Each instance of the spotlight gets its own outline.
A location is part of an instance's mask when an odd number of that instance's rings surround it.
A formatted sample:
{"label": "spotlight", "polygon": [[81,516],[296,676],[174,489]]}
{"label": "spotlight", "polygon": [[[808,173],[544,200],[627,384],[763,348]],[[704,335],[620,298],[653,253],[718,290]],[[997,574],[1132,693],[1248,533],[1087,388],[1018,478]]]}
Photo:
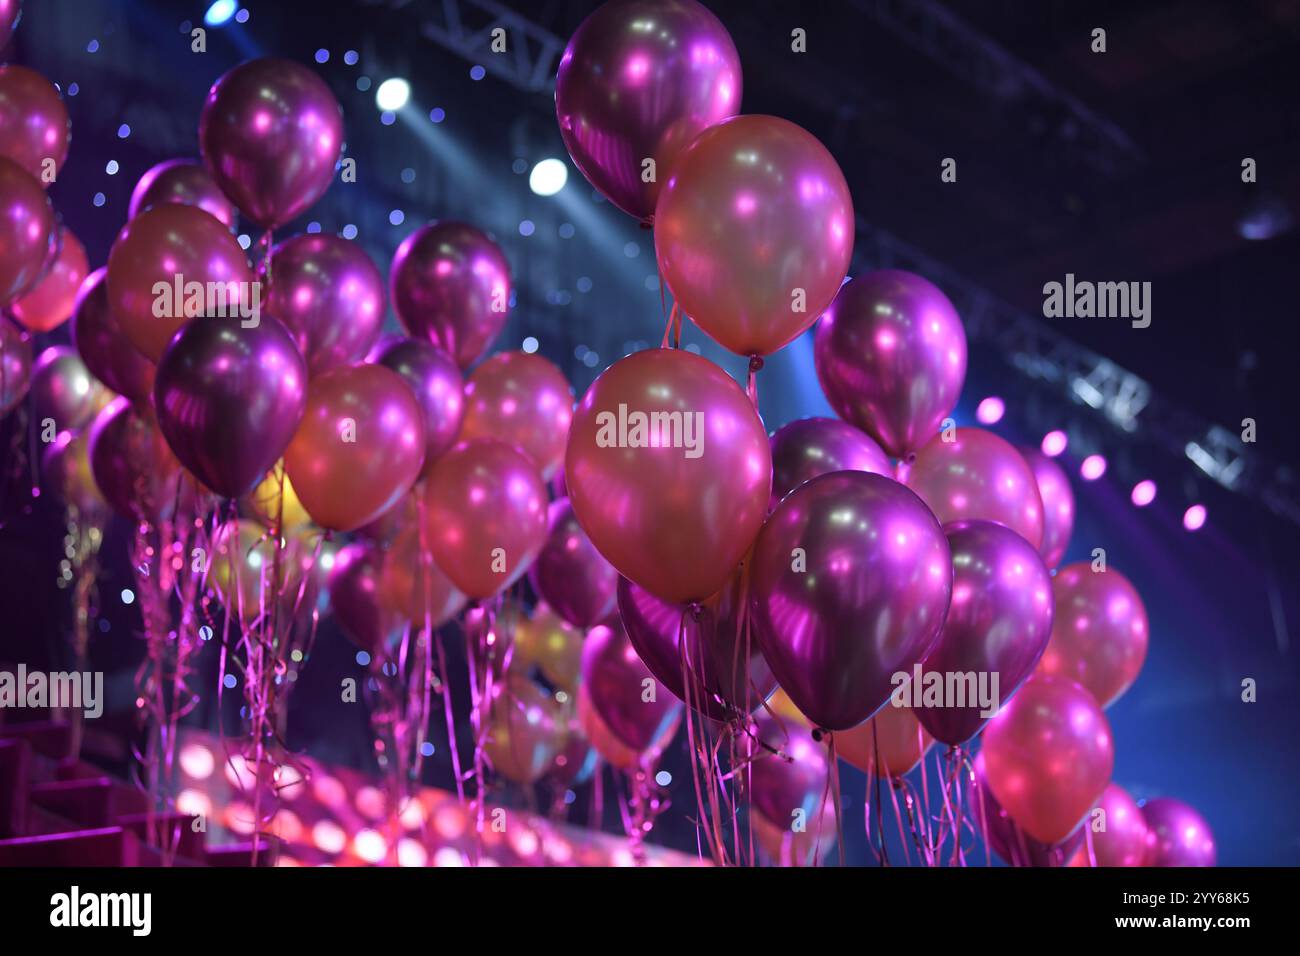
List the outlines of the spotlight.
{"label": "spotlight", "polygon": [[1196,504],[1189,507],[1186,511],[1183,518],[1183,525],[1187,531],[1196,531],[1203,527],[1207,519],[1207,511],[1204,505]]}
{"label": "spotlight", "polygon": [[1138,507],[1145,507],[1154,501],[1157,491],[1157,487],[1154,481],[1148,479],[1138,482],[1133,488],[1131,494],[1131,499],[1133,504]]}
{"label": "spotlight", "polygon": [[533,167],[529,177],[529,186],[534,193],[541,196],[551,196],[556,194],[565,186],[568,176],[566,164],[561,160],[553,158],[548,158],[540,161]]}
{"label": "spotlight", "polygon": [[410,93],[410,87],[408,82],[401,78],[395,77],[386,80],[380,84],[376,91],[376,103],[379,109],[386,112],[397,112],[405,106],[409,99]]}
{"label": "spotlight", "polygon": [[1000,398],[993,395],[982,400],[977,407],[976,416],[979,422],[986,425],[992,425],[1001,420],[1005,412],[1005,402]]}
{"label": "spotlight", "polygon": [[1104,475],[1106,470],[1107,464],[1105,458],[1100,455],[1094,454],[1085,458],[1081,465],[1080,470],[1081,477],[1085,480],[1090,481],[1098,479]]}
{"label": "spotlight", "polygon": [[218,27],[227,23],[238,12],[238,5],[236,0],[215,0],[209,7],[204,16],[204,23],[210,27]]}
{"label": "spotlight", "polygon": [[1068,439],[1066,433],[1057,429],[1046,434],[1042,440],[1041,445],[1042,452],[1049,457],[1057,457],[1065,451],[1068,444]]}

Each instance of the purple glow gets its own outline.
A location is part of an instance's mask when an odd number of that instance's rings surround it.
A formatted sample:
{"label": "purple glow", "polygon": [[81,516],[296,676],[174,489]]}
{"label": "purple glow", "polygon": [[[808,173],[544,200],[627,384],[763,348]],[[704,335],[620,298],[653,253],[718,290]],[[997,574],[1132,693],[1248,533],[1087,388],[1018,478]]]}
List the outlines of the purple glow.
{"label": "purple glow", "polygon": [[1131,494],[1131,499],[1134,505],[1138,507],[1145,507],[1154,501],[1157,491],[1157,487],[1154,481],[1147,479],[1139,482],[1133,487]]}
{"label": "purple glow", "polygon": [[1085,458],[1081,465],[1080,470],[1081,477],[1085,480],[1092,481],[1102,477],[1105,473],[1107,465],[1105,458],[1100,455],[1094,454]]}
{"label": "purple glow", "polygon": [[1191,531],[1196,531],[1203,527],[1207,519],[1207,511],[1204,505],[1196,504],[1189,507],[1186,511],[1183,517],[1183,524],[1186,530]]}
{"label": "purple glow", "polygon": [[1053,430],[1045,435],[1040,446],[1043,453],[1049,457],[1057,457],[1065,451],[1068,445],[1068,439],[1065,433],[1059,430]]}
{"label": "purple glow", "polygon": [[1000,421],[1005,413],[1005,402],[1000,398],[993,395],[982,400],[977,407],[976,416],[979,422],[986,425],[993,425]]}

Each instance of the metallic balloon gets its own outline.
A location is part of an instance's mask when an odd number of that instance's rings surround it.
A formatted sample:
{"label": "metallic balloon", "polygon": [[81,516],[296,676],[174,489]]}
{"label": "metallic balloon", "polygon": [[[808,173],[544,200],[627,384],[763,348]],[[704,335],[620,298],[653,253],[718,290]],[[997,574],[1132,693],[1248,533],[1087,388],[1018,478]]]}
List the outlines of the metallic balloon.
{"label": "metallic balloon", "polygon": [[623,577],[618,581],[618,603],[621,619],[636,652],[659,681],[677,697],[715,720],[728,721],[755,711],[776,690],[776,680],[759,650],[757,638],[751,632],[747,647],[744,629],[745,570],[743,565],[721,591],[695,608],[663,601]]}
{"label": "metallic balloon", "polygon": [[430,558],[426,561],[420,546],[420,528],[412,524],[399,533],[385,554],[380,579],[379,601],[381,605],[399,615],[405,620],[422,627],[427,615],[431,627],[439,627],[453,617],[465,606],[466,598],[438,568]]}
{"label": "metallic balloon", "polygon": [[672,694],[664,692],[635,651],[621,623],[616,621],[608,625],[599,625],[590,631],[583,645],[581,694],[619,742],[639,755],[654,754],[662,751],[675,732],[682,714],[682,705]]}
{"label": "metallic balloon", "polygon": [[233,204],[226,197],[200,162],[187,159],[173,159],[159,163],[147,170],[137,183],[130,198],[127,218],[132,219],[142,212],[156,205],[168,203],[196,206],[218,219],[230,230],[236,226],[237,213]]}
{"label": "metallic balloon", "polygon": [[984,730],[982,751],[989,785],[996,800],[1028,835],[1046,844],[1057,844],[1070,834],[1099,799],[1110,779],[1114,758],[1113,741],[1109,722],[1091,694],[1078,684],[1061,678],[1037,676],[1026,682]]}
{"label": "metallic balloon", "polygon": [[1109,783],[1094,809],[1104,811],[1104,829],[1093,828],[1089,819],[1083,825],[1092,828],[1091,841],[1096,865],[1100,867],[1138,867],[1146,865],[1150,832],[1143,811],[1128,793],[1116,783]]}
{"label": "metallic balloon", "polygon": [[1044,843],[1027,834],[1012,818],[996,799],[988,782],[983,753],[975,755],[973,778],[966,781],[968,812],[977,834],[982,838],[987,834],[989,848],[1012,867],[1060,867],[1068,865],[1074,855],[1085,843],[1087,821],[1075,827],[1062,839],[1053,843]]}
{"label": "metallic balloon", "polygon": [[0,307],[7,306],[33,289],[41,278],[49,261],[52,243],[57,237],[57,228],[53,206],[38,180],[13,161],[0,154]]}
{"label": "metallic balloon", "polygon": [[504,683],[494,686],[492,699],[488,713],[488,732],[484,750],[494,770],[506,779],[519,784],[532,784],[550,770],[563,742],[564,732],[562,708],[550,693],[526,678],[511,674]]}
{"label": "metallic balloon", "polygon": [[68,228],[60,228],[59,233],[59,246],[56,258],[37,284],[10,307],[13,317],[32,332],[49,332],[61,325],[72,315],[78,291],[89,270],[85,249],[75,235]]}
{"label": "metallic balloon", "polygon": [[[698,133],[740,110],[743,74],[735,45],[722,23],[696,0],[610,0],[585,19],[573,34],[560,61],[556,78],[556,112],[562,138],[573,161],[595,187],[621,209],[644,221],[654,214],[661,183],[667,181],[676,158]],[[646,159],[654,161],[653,176],[646,178]]]}
{"label": "metallic balloon", "polygon": [[[944,527],[955,572],[951,603],[939,639],[921,664],[924,673],[944,680],[938,706],[921,706],[915,714],[935,738],[952,746],[961,745],[978,733],[1032,673],[1050,637],[1053,615],[1052,578],[1037,551],[1023,538],[1003,525],[978,520],[952,523]],[[949,679],[974,674],[992,699],[982,702],[976,686],[966,683],[952,691],[963,699],[949,698]],[[901,693],[923,693],[925,689],[908,686]]]}
{"label": "metallic balloon", "polygon": [[399,501],[419,476],[425,448],[423,415],[413,393],[398,374],[382,366],[361,364],[333,369],[312,379],[308,387],[307,406],[302,422],[284,454],[286,469],[302,502],[317,525],[335,531],[351,531],[376,519]]}
{"label": "metallic balloon", "polygon": [[1147,654],[1149,631],[1148,617],[1142,599],[1130,582],[1116,570],[1094,571],[1087,561],[1072,564],[1060,569],[1052,580],[1056,611],[1051,637],[1038,668],[1038,673],[1064,677],[1082,683],[1105,708],[1117,700],[1137,678]]}
{"label": "metallic balloon", "polygon": [[278,228],[298,216],[317,201],[332,182],[343,145],[342,109],[326,83],[313,71],[293,61],[276,58],[260,58],[244,62],[225,73],[210,89],[200,117],[199,144],[205,164],[223,193],[251,220],[266,229]]}
{"label": "metallic balloon", "polygon": [[919,496],[943,524],[970,519],[988,520],[1007,526],[1030,542],[1037,549],[1042,544],[1044,528],[1043,507],[1034,473],[1015,447],[993,433],[977,428],[955,428],[946,441],[943,434],[935,436],[917,452],[913,460],[899,465],[901,480]]}
{"label": "metallic balloon", "polygon": [[652,349],[631,354],[610,366],[593,383],[574,412],[564,472],[574,512],[596,547],[619,572],[655,595],[674,604],[707,599],[724,586],[755,538],[769,504],[772,469],[767,436],[753,404],[732,378],[708,360],[684,350]]}
{"label": "metallic balloon", "polygon": [[521,619],[516,626],[514,637],[514,659],[522,667],[536,666],[549,683],[560,689],[571,692],[576,689],[580,677],[583,640],[583,632],[560,617],[547,604],[539,603],[528,617]]}
{"label": "metallic balloon", "polygon": [[548,538],[529,570],[529,578],[535,591],[565,620],[576,627],[585,629],[606,620],[616,609],[619,574],[596,549],[578,521],[567,498],[562,498],[548,505]]}
{"label": "metallic balloon", "polygon": [[428,342],[409,338],[397,338],[377,350],[374,361],[395,371],[411,386],[424,413],[426,440],[423,473],[427,475],[436,460],[456,442],[460,432],[465,408],[462,373],[450,355]]}
{"label": "metallic balloon", "polygon": [[500,248],[483,232],[468,224],[447,221],[426,225],[406,237],[397,249],[390,270],[390,290],[394,309],[404,329],[416,338],[425,339],[452,355],[463,370],[469,367],[486,352],[506,322],[511,296],[511,278],[508,264]]}
{"label": "metallic balloon", "polygon": [[861,471],[893,478],[894,468],[886,453],[869,436],[845,422],[828,418],[808,418],[790,422],[776,431],[770,438],[773,467],[772,509],[787,494],[802,483],[823,474],[841,470]]}
{"label": "metallic balloon", "polygon": [[776,865],[783,867],[808,867],[829,859],[838,837],[833,802],[828,800],[824,803],[820,820],[808,821],[802,830],[793,830],[790,823],[780,826],[769,822],[759,814],[750,814],[750,825],[755,841]]}
{"label": "metallic balloon", "polygon": [[34,417],[41,428],[46,418],[54,421],[56,431],[77,430],[88,424],[94,416],[107,402],[104,387],[92,376],[75,350],[68,346],[52,346],[41,353],[33,367],[31,377]]}
{"label": "metallic balloon", "polygon": [[426,482],[427,539],[436,563],[458,588],[472,598],[481,599],[496,595],[518,580],[542,548],[547,534],[547,499],[545,486],[530,459],[512,446],[488,437],[459,443],[438,459]]}
{"label": "metallic balloon", "polygon": [[953,304],[939,288],[921,276],[899,270],[878,270],[855,278],[842,287],[818,325],[815,340],[815,366],[823,391],[837,415],[873,436],[891,456],[902,457],[919,449],[934,435],[957,403],[967,370],[967,345],[964,330]]}
{"label": "metallic balloon", "polygon": [[0,315],[0,415],[6,414],[26,396],[31,382],[33,358],[30,336],[16,325]]}
{"label": "metallic balloon", "polygon": [[474,370],[465,383],[466,408],[461,437],[466,440],[478,437],[497,438],[517,447],[533,460],[544,480],[548,480],[563,460],[574,403],[573,390],[560,369],[544,357],[519,350],[493,355]]}
{"label": "metallic balloon", "polygon": [[811,326],[833,300],[849,265],[855,233],[853,204],[846,181],[833,157],[815,137],[793,123],[776,117],[756,115],[729,119],[702,132],[677,159],[660,195],[655,214],[655,244],[660,270],[679,307],[708,335],[733,353],[762,356],[777,351]]}
{"label": "metallic balloon", "polygon": [[264,262],[258,274],[266,289],[265,310],[284,323],[302,351],[311,375],[362,360],[378,338],[385,313],[383,277],[360,244],[338,236],[302,234],[289,239],[274,248],[269,273]]}
{"label": "metallic balloon", "polygon": [[1075,500],[1067,474],[1057,462],[1036,449],[1025,447],[1019,450],[1034,473],[1044,510],[1044,537],[1039,550],[1049,568],[1056,568],[1060,563],[1068,547],[1074,524],[1075,510]]}
{"label": "metallic balloon", "polygon": [[1214,836],[1206,820],[1195,810],[1184,802],[1171,798],[1157,798],[1145,802],[1140,806],[1148,830],[1147,853],[1143,865],[1154,867],[1212,867],[1216,865],[1217,856]]}
{"label": "metallic balloon", "polygon": [[855,727],[834,733],[836,755],[869,775],[875,772],[882,777],[900,777],[916,766],[934,744],[934,739],[917,718],[916,712],[909,707],[886,705],[867,721]]}
{"label": "metallic balloon", "polygon": [[45,486],[71,507],[75,507],[81,516],[97,523],[109,513],[109,506],[95,484],[89,457],[89,430],[83,429],[78,431],[62,431],[47,448],[42,458],[42,475]]}
{"label": "metallic balloon", "polygon": [[388,640],[401,624],[400,616],[384,608],[379,599],[383,553],[372,542],[354,541],[339,551],[335,558],[328,580],[330,603],[334,616],[345,636],[358,647],[374,657],[381,656]]}
{"label": "metallic balloon", "polygon": [[2,51],[12,36],[21,18],[22,11],[21,0],[0,0],[0,51]]}
{"label": "metallic balloon", "polygon": [[251,320],[253,308],[260,293],[239,242],[220,221],[197,207],[166,202],[139,214],[122,228],[109,253],[107,278],[109,305],[123,333],[134,347],[153,362],[159,361],[175,331],[195,316],[219,314]]}
{"label": "metallic balloon", "polygon": [[108,301],[107,268],[100,268],[88,276],[79,290],[74,308],[71,329],[73,343],[91,373],[110,389],[135,401],[145,401],[152,395],[155,365],[138,352],[125,337]]}
{"label": "metallic balloon", "polygon": [[[247,519],[238,519],[224,523],[214,536],[209,579],[224,607],[247,626],[265,615],[275,615],[275,622],[288,624],[292,617],[302,578],[304,559],[301,540],[292,537],[277,538],[255,521]],[[279,596],[275,601],[278,574]],[[279,560],[278,572],[276,567],[277,551]]]}
{"label": "metallic balloon", "polygon": [[816,826],[827,794],[830,768],[827,745],[813,738],[811,729],[802,723],[781,721],[763,712],[757,719],[756,735],[769,750],[751,744],[756,753],[749,767],[752,809],[770,823],[786,830],[797,824],[807,828]]}
{"label": "metallic balloon", "polygon": [[599,762],[600,754],[588,739],[576,710],[576,702],[564,708],[563,744],[547,773],[545,779],[547,783],[561,791],[582,785],[591,779]]}
{"label": "metallic balloon", "polygon": [[169,518],[174,512],[179,495],[191,481],[183,478],[180,464],[172,453],[158,427],[151,406],[134,405],[124,397],[119,397],[106,406],[96,417],[91,426],[89,444],[91,466],[97,487],[116,512],[128,517],[155,520]]}
{"label": "metallic balloon", "polygon": [[244,500],[245,509],[257,520],[269,529],[279,524],[282,534],[291,534],[306,528],[311,522],[311,517],[303,506],[280,460],[266,473]]}
{"label": "metallic balloon", "polygon": [[890,697],[896,673],[909,673],[937,641],[953,591],[953,566],[948,543],[938,522],[915,494],[893,480],[868,473],[844,471],[823,475],[801,485],[785,497],[764,526],[755,545],[752,576],[753,625],[763,655],[795,706],[820,728],[846,731],[872,716]]}
{"label": "metallic balloon", "polygon": [[276,320],[265,315],[256,327],[244,327],[235,319],[202,316],[192,320],[175,335],[158,365],[154,391],[154,404],[161,429],[177,458],[206,486],[225,498],[237,498],[251,491],[283,454],[303,417],[307,400],[307,370],[301,354],[287,330]]}
{"label": "metallic balloon", "polygon": [[[596,711],[587,694],[580,688],[577,695],[576,708],[577,721],[584,735],[601,758],[617,769],[626,771],[635,768],[642,760],[642,755],[620,741]],[[647,764],[653,763],[662,751],[648,753],[645,758]],[[671,728],[675,731],[677,725],[674,721]],[[661,745],[666,746],[668,741],[664,740]]]}
{"label": "metallic balloon", "polygon": [[[59,91],[51,81],[37,71],[15,64],[1,64],[0,69],[0,155],[15,161],[47,188],[62,171],[71,140],[71,122]],[[52,168],[46,165],[52,160]]]}

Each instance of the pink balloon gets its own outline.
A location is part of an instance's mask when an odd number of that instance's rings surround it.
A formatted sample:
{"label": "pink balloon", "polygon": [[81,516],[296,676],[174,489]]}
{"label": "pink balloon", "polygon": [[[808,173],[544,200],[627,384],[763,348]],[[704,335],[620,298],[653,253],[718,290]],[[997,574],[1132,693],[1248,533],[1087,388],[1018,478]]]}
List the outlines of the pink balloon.
{"label": "pink balloon", "polygon": [[942,523],[971,519],[988,520],[1007,526],[1038,548],[1042,544],[1044,524],[1042,502],[1033,472],[1015,447],[993,433],[977,428],[956,428],[947,442],[943,433],[934,437],[917,452],[913,460],[899,467],[901,479],[923,500]]}
{"label": "pink balloon", "polygon": [[539,554],[529,569],[529,578],[535,590],[562,618],[576,627],[585,629],[607,620],[617,609],[618,573],[595,548],[578,522],[568,499],[564,498],[551,503],[548,510],[548,536]]}
{"label": "pink balloon", "polygon": [[30,338],[26,332],[4,317],[0,315],[0,415],[6,414],[26,396],[31,380],[33,358]]}
{"label": "pink balloon", "polygon": [[1034,448],[1020,448],[1021,453],[1033,472],[1043,505],[1044,525],[1043,541],[1039,550],[1049,568],[1056,568],[1060,563],[1068,547],[1074,524],[1075,500],[1067,474],[1056,461]]}
{"label": "pink balloon", "polygon": [[1217,860],[1215,840],[1209,825],[1199,813],[1187,804],[1172,798],[1157,798],[1145,802],[1141,808],[1148,830],[1147,855],[1143,865],[1155,867],[1214,867]]}
{"label": "pink balloon", "polygon": [[[666,182],[675,159],[700,131],[736,113],[741,103],[742,71],[736,48],[724,26],[708,9],[693,0],[611,0],[586,18],[571,37],[560,62],[556,78],[556,112],[562,137],[571,157],[589,181],[618,207],[643,221],[653,215],[661,183]],[[655,175],[646,182],[644,161],[655,160]]]}
{"label": "pink balloon", "polygon": [[[49,79],[32,69],[12,63],[0,65],[0,155],[14,160],[46,188],[62,173],[71,138],[71,123],[60,92]],[[52,160],[55,168],[48,170],[46,166],[47,160]]]}
{"label": "pink balloon", "polygon": [[454,359],[446,352],[427,342],[409,338],[397,338],[377,348],[373,361],[398,373],[413,390],[424,413],[426,444],[423,472],[427,477],[437,459],[457,442],[465,410],[463,377]]}
{"label": "pink balloon", "polygon": [[1067,837],[1099,799],[1110,779],[1114,758],[1111,728],[1099,705],[1088,691],[1072,681],[1049,677],[1035,677],[1029,680],[983,731],[983,752],[988,781],[996,800],[1028,835],[1045,844],[1055,844]]}
{"label": "pink balloon", "polygon": [[57,230],[57,253],[36,285],[11,306],[12,317],[31,331],[41,333],[51,331],[63,324],[72,314],[78,291],[88,272],[88,263],[84,247],[70,229],[62,227]]}
{"label": "pink balloon", "polygon": [[939,288],[919,275],[897,270],[878,270],[858,277],[843,285],[818,325],[815,341],[816,370],[825,395],[838,415],[874,437],[889,454],[899,458],[917,450],[931,438],[956,405],[964,381],[967,363],[967,342],[962,324],[952,303]]}
{"label": "pink balloon", "polygon": [[261,58],[244,62],[228,71],[210,89],[200,117],[199,134],[200,150],[209,171],[223,192],[250,219],[267,230],[280,227],[298,216],[317,201],[331,183],[343,145],[342,108],[324,81],[311,70],[295,62],[277,58]]}
{"label": "pink balloon", "polygon": [[57,230],[54,209],[40,182],[12,160],[0,155],[0,307],[6,306],[33,289],[40,280],[49,261]]}
{"label": "pink balloon", "polygon": [[328,579],[328,587],[332,611],[345,636],[361,649],[376,658],[383,653],[387,640],[403,621],[398,614],[386,609],[379,600],[383,560],[383,554],[375,544],[357,541],[338,551]]}
{"label": "pink balloon", "polygon": [[953,591],[953,568],[949,545],[939,524],[916,495],[898,483],[878,475],[846,471],[823,475],[798,487],[784,499],[765,524],[754,547],[752,576],[753,626],[764,657],[794,705],[821,729],[845,730],[860,724],[889,700],[897,672],[910,673],[937,641]]}
{"label": "pink balloon", "polygon": [[184,479],[181,467],[159,430],[151,406],[133,405],[124,397],[119,397],[102,409],[90,426],[89,455],[94,480],[102,495],[118,514],[135,519],[161,520],[171,517],[175,511],[179,490],[193,492],[193,479]]}
{"label": "pink balloon", "polygon": [[987,833],[989,848],[1012,867],[1060,867],[1068,865],[1074,854],[1084,845],[1086,821],[1073,829],[1065,838],[1055,843],[1047,844],[1035,839],[1019,827],[997,800],[988,784],[984,756],[980,753],[975,756],[973,779],[968,779],[966,785],[970,816],[977,835],[983,838]]}
{"label": "pink balloon", "polygon": [[543,479],[547,481],[563,461],[574,404],[573,389],[558,366],[542,356],[522,351],[506,351],[489,357],[468,376],[465,385],[465,415],[461,432],[462,438],[491,437],[507,442],[527,454],[535,463]]}
{"label": "pink balloon", "polygon": [[773,464],[772,509],[787,494],[802,483],[825,473],[844,470],[862,471],[893,478],[894,467],[885,453],[871,438],[851,425],[831,418],[809,418],[790,422],[773,434],[770,440]]}
{"label": "pink balloon", "polygon": [[[1148,844],[1150,833],[1143,811],[1128,793],[1116,783],[1109,783],[1095,807],[1105,812],[1104,829],[1093,829],[1091,836],[1093,852],[1098,867],[1137,867],[1147,865]],[[1085,820],[1084,826],[1091,826],[1091,821]]]}
{"label": "pink balloon", "polygon": [[229,228],[234,229],[237,216],[234,206],[221,191],[201,163],[186,159],[174,159],[159,163],[147,170],[137,183],[130,198],[127,219],[132,218],[155,205],[163,203],[174,203],[196,206],[211,214]]}
{"label": "pink balloon", "polygon": [[155,366],[133,347],[122,331],[109,303],[105,268],[100,268],[88,276],[79,289],[71,323],[72,339],[77,350],[93,375],[114,391],[136,401],[146,400],[152,393]]}
{"label": "pink balloon", "polygon": [[511,294],[511,279],[508,262],[499,247],[481,230],[464,223],[440,222],[425,226],[406,237],[398,247],[390,269],[390,284],[393,306],[404,329],[414,337],[425,339],[452,355],[463,370],[483,356],[502,329],[507,318]]}
{"label": "pink balloon", "polygon": [[622,745],[640,754],[662,751],[675,732],[681,717],[682,707],[676,698],[659,687],[650,701],[645,688],[656,686],[653,675],[638,656],[621,624],[616,621],[608,625],[600,625],[590,631],[583,645],[581,694],[606,726]]}
{"label": "pink balloon", "polygon": [[755,758],[749,766],[752,808],[768,822],[787,831],[798,822],[811,830],[818,826],[823,800],[826,796],[830,766],[826,744],[814,739],[810,728],[799,722],[778,720],[764,712],[757,720],[756,733],[762,742],[780,753],[773,753],[754,744]]}

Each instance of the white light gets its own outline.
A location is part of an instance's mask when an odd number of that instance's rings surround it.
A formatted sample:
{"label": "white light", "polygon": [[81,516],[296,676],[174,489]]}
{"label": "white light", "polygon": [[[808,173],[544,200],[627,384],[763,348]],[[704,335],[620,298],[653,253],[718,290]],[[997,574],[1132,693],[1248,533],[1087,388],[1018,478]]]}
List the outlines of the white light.
{"label": "white light", "polygon": [[537,338],[532,336],[527,336],[522,343],[522,350],[527,353],[534,353],[538,350],[539,342]]}
{"label": "white light", "polygon": [[533,168],[529,177],[529,186],[534,193],[541,196],[552,196],[559,192],[566,184],[568,175],[566,163],[553,157],[539,161]]}
{"label": "white light", "polygon": [[237,12],[238,6],[235,0],[216,0],[209,7],[204,17],[205,23],[211,27],[221,26],[230,20]]}
{"label": "white light", "polygon": [[409,83],[405,79],[395,77],[382,82],[376,90],[376,103],[379,109],[388,112],[396,112],[402,109],[409,100],[410,90]]}

